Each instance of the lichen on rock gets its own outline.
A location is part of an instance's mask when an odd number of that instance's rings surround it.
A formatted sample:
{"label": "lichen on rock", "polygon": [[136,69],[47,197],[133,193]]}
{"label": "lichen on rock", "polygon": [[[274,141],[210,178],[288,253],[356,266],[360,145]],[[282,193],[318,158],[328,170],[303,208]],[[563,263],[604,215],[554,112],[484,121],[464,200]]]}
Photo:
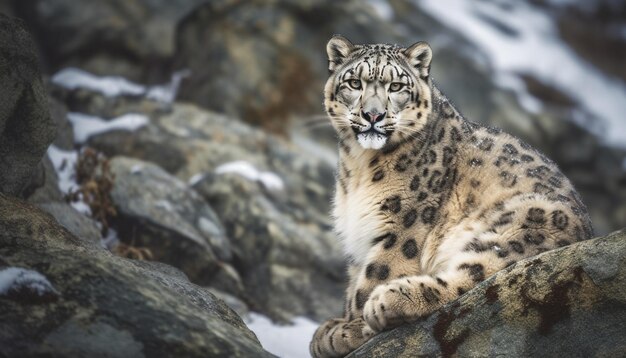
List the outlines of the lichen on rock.
{"label": "lichen on rock", "polygon": [[351,357],[478,356],[484,357],[509,356],[618,356],[626,354],[626,323],[626,229],[604,237],[582,242],[527,259],[497,273],[455,301],[423,320],[405,325],[375,337],[350,355]]}

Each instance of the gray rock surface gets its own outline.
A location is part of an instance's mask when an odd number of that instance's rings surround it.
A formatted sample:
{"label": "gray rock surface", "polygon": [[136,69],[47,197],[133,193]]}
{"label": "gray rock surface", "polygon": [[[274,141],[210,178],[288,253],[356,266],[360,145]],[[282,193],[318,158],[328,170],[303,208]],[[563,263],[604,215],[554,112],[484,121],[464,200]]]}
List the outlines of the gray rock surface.
{"label": "gray rock surface", "polygon": [[287,320],[295,315],[305,315],[319,320],[340,313],[344,283],[344,262],[329,226],[310,217],[298,217],[308,211],[285,200],[278,200],[267,194],[263,187],[236,174],[226,174],[217,176],[210,176],[195,186],[215,208],[233,241],[235,255],[234,264],[243,280],[245,291],[241,294],[253,309],[264,313],[277,320]]}
{"label": "gray rock surface", "polygon": [[74,138],[73,129],[71,123],[68,121],[67,116],[68,111],[65,104],[52,96],[48,97],[50,114],[56,125],[57,130],[53,145],[63,150],[70,150],[74,149]]}
{"label": "gray rock surface", "polygon": [[[278,320],[286,320],[295,315],[305,315],[319,319],[338,313],[341,306],[344,277],[344,262],[328,216],[333,185],[333,165],[311,153],[304,152],[286,141],[229,117],[206,111],[192,105],[174,104],[170,111],[154,110],[149,124],[133,133],[115,131],[95,136],[88,143],[111,157],[122,155],[156,163],[186,182],[193,178],[195,190],[201,193],[208,204],[214,209],[232,244],[232,259],[222,260],[224,270],[205,275],[194,274],[180,265],[194,261],[186,256],[170,254],[184,263],[165,260],[186,272],[194,282],[209,284],[241,299],[254,310],[263,312]],[[112,191],[114,200],[126,208],[135,199],[146,203],[134,209],[131,220],[136,221],[160,199],[146,193],[155,180],[132,174],[133,164],[127,159],[124,165],[117,165],[119,158],[114,158],[111,164],[117,180],[124,187],[131,182],[137,184],[133,190]],[[263,181],[246,179],[239,173],[215,174],[219,166],[243,162],[254,170],[271,176],[283,184],[281,189],[267,188]],[[134,243],[144,245],[153,237],[149,246],[160,253],[168,247],[163,239],[156,239],[152,232],[136,238]],[[132,241],[132,225],[124,220],[112,223],[117,231]],[[168,193],[178,187],[167,181],[167,190],[161,192]],[[182,204],[191,198],[181,198],[169,202]],[[197,229],[197,216],[188,220]],[[121,217],[128,216],[128,209],[121,209]],[[162,220],[154,220],[163,231]],[[184,226],[175,224],[176,231]],[[159,176],[170,176],[161,171]],[[241,277],[242,282],[238,283],[236,277]]]}
{"label": "gray rock surface", "polygon": [[102,247],[101,242],[101,232],[96,222],[85,215],[79,212],[70,205],[64,202],[49,202],[38,204],[41,209],[54,217],[60,225],[64,227],[75,236],[96,247]]}
{"label": "gray rock surface", "polygon": [[626,355],[626,236],[626,229],[604,237],[586,241],[524,260],[509,268],[499,272],[463,296],[422,321],[405,325],[375,337],[348,357],[408,357],[425,356],[495,357],[500,356],[539,357],[613,357]]}
{"label": "gray rock surface", "polygon": [[46,149],[54,138],[54,123],[51,119],[48,110],[47,95],[41,80],[37,51],[35,44],[21,21],[0,14],[0,81],[1,85],[0,90],[0,193],[16,196],[28,195],[44,182],[43,167],[40,163]]}
{"label": "gray rock surface", "polygon": [[110,163],[114,181],[111,197],[118,213],[113,224],[122,239],[136,246],[145,246],[151,250],[155,260],[165,262],[179,268],[189,276],[194,282],[207,283],[220,267],[220,261],[226,262],[232,259],[231,245],[216,214],[200,195],[183,182],[169,174],[154,164],[131,158],[115,157]]}
{"label": "gray rock surface", "polygon": [[263,350],[255,336],[237,315],[207,290],[192,284],[179,274],[171,274],[165,270],[136,264],[132,261],[113,256],[105,251],[92,249],[82,241],[57,224],[53,218],[28,204],[0,195],[0,262],[5,266],[14,266],[35,270],[44,276],[58,293],[46,301],[28,301],[28,297],[15,298],[0,296],[0,356],[33,356],[66,357],[93,356],[122,357],[180,356],[191,357],[267,357],[272,356]]}
{"label": "gray rock surface", "polygon": [[167,68],[175,49],[174,37],[178,21],[199,4],[207,0],[177,0],[173,1],[153,0],[128,1],[124,0],[108,0],[94,2],[82,7],[72,0],[61,0],[50,2],[44,0],[28,1],[12,0],[12,5],[17,16],[23,18],[32,30],[44,52],[46,60],[52,73],[64,67],[76,66],[101,75],[120,75],[136,80],[145,80],[157,82],[169,79]]}
{"label": "gray rock surface", "polygon": [[53,164],[48,155],[46,153],[42,160],[44,181],[43,179],[43,185],[33,191],[28,198],[28,202],[37,203],[60,202],[64,201],[63,194],[59,188],[59,180]]}

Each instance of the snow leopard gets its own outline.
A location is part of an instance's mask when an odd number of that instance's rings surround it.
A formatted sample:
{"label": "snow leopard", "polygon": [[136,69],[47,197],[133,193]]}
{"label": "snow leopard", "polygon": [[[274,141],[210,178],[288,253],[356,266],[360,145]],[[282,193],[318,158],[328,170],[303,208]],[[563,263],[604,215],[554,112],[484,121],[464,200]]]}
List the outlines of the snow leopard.
{"label": "snow leopard", "polygon": [[592,237],[593,231],[587,210],[578,193],[553,161],[523,141],[498,129],[466,120],[436,86],[431,77],[432,49],[426,42],[418,42],[408,47],[385,44],[355,45],[343,36],[335,36],[327,44],[329,77],[324,88],[324,106],[338,137],[339,157],[333,211],[336,231],[347,257],[349,282],[346,290],[344,316],[325,321],[317,330],[310,345],[310,353],[315,357],[341,357],[353,351],[379,332],[425,317],[457,298],[496,272],[528,257]]}

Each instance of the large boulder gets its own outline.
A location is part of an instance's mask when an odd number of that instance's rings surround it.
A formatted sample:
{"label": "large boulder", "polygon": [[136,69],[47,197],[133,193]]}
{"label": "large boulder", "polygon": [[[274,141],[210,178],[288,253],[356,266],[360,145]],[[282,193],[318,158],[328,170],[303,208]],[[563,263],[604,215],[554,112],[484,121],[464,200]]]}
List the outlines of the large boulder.
{"label": "large boulder", "polygon": [[245,290],[242,294],[251,307],[277,320],[288,320],[295,315],[305,315],[318,320],[331,316],[337,316],[342,305],[342,294],[345,287],[344,272],[344,262],[327,219],[314,211],[286,198],[281,199],[271,194],[263,184],[248,179],[237,173],[208,175],[195,186],[217,210],[233,242],[235,255],[234,264],[242,278]]}
{"label": "large boulder", "polygon": [[350,357],[381,357],[450,356],[473,357],[521,356],[561,357],[626,356],[626,245],[626,229],[608,236],[579,243],[530,258],[496,274],[458,299],[422,321],[405,325],[379,335],[351,354]]}
{"label": "large boulder", "polygon": [[200,357],[263,357],[271,355],[263,350],[255,336],[235,313],[207,290],[190,283],[183,274],[161,264],[140,263],[114,256],[105,251],[93,249],[61,227],[51,217],[32,206],[0,195],[0,271],[3,281],[0,297],[0,355],[9,357],[26,356],[67,357],[94,356],[118,357],[171,356]]}
{"label": "large boulder", "polygon": [[0,84],[0,154],[0,193],[16,196],[26,196],[36,188],[43,184],[44,178],[41,160],[49,144],[53,141],[55,134],[55,126],[49,114],[46,90],[42,83],[37,55],[37,49],[31,37],[20,20],[10,18],[0,13]]}
{"label": "large boulder", "polygon": [[110,162],[111,172],[114,178],[111,194],[111,198],[117,212],[113,224],[120,237],[129,244],[150,248],[155,260],[165,262],[181,269],[196,283],[207,284],[220,268],[221,262],[227,262],[232,260],[231,244],[216,214],[197,192],[180,180],[172,176],[154,164],[135,159],[123,157],[115,157]]}

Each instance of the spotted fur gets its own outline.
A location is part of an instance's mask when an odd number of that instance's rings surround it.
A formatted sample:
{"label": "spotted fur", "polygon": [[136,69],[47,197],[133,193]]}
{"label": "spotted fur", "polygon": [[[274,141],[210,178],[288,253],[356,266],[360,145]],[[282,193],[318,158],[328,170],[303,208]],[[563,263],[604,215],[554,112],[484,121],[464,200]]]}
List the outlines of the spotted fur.
{"label": "spotted fur", "polygon": [[497,271],[521,259],[592,237],[592,227],[586,209],[572,185],[554,163],[525,143],[495,128],[486,127],[467,121],[433,84],[430,75],[431,49],[426,43],[419,43],[407,48],[390,45],[354,45],[342,37],[334,37],[327,45],[330,75],[325,88],[325,107],[340,139],[340,167],[333,211],[336,229],[350,263],[345,317],[327,321],[316,332],[310,347],[313,357],[340,357],[355,349],[378,332],[426,316],[470,289]]}

